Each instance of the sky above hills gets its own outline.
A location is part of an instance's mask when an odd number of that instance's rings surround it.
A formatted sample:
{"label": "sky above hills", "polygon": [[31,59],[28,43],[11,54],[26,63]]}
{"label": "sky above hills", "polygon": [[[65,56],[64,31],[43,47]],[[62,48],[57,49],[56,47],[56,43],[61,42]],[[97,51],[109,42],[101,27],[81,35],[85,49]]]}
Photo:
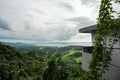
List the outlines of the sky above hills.
{"label": "sky above hills", "polygon": [[90,42],[91,40],[91,36],[90,34],[86,34],[80,33],[78,31],[79,29],[85,27],[95,24],[99,7],[100,1],[94,0],[0,0],[0,41],[11,42],[19,42],[30,43],[39,44],[43,42]]}

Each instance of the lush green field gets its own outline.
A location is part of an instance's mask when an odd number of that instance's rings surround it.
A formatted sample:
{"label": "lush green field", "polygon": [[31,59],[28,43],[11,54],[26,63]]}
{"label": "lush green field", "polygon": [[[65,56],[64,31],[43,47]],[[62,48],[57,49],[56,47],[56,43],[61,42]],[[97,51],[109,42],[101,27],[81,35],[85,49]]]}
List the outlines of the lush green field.
{"label": "lush green field", "polygon": [[67,53],[63,55],[62,58],[64,60],[68,59],[68,60],[72,59],[77,61],[75,62],[79,62],[78,63],[82,61],[82,55],[81,50],[70,49],[70,50],[66,52]]}

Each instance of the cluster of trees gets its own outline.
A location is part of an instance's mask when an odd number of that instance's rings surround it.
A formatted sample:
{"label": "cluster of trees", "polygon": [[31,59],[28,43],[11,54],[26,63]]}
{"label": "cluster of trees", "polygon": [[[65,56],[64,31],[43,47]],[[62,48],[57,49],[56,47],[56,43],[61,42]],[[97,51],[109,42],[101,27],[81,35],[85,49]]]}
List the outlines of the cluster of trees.
{"label": "cluster of trees", "polygon": [[41,77],[44,71],[43,71],[45,67],[43,67],[47,65],[46,64],[45,56],[42,55],[42,53],[38,53],[41,55],[37,55],[37,53],[32,53],[32,52],[28,54],[21,53],[15,50],[17,49],[14,48],[6,45],[0,44],[0,80],[31,80],[35,79],[35,80],[39,79],[40,80]]}
{"label": "cluster of trees", "polygon": [[[62,60],[62,56],[65,54],[57,56],[54,53],[54,55],[47,53],[44,52],[39,50],[39,51],[34,50],[32,51],[26,52],[28,53],[21,52],[17,50],[13,47],[7,45],[1,44],[0,45],[0,80],[80,80],[81,77],[84,72],[81,68],[81,64],[77,63],[74,59],[64,60]],[[80,54],[81,53],[75,53],[75,55],[73,57],[76,55]],[[68,50],[67,48],[66,52]],[[82,55],[78,55],[80,56]]]}

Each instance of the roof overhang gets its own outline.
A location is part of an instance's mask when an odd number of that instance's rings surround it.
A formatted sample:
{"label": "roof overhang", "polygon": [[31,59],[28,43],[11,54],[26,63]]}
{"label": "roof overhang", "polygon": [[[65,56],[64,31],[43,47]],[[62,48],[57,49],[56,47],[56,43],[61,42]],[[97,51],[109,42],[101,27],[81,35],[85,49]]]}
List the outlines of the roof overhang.
{"label": "roof overhang", "polygon": [[91,26],[79,29],[79,32],[82,33],[91,33],[91,31],[96,30],[96,25],[93,25]]}

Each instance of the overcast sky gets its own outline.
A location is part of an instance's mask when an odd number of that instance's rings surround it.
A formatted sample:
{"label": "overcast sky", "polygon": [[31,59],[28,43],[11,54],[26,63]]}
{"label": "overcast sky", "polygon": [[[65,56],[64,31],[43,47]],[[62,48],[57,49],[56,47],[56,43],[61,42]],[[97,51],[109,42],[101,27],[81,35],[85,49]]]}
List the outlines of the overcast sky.
{"label": "overcast sky", "polygon": [[99,7],[100,2],[96,0],[0,0],[0,41],[18,42],[33,43],[38,44],[44,42],[89,42],[91,41],[90,34],[86,34],[80,33],[78,31],[79,29],[85,27],[95,24]]}

